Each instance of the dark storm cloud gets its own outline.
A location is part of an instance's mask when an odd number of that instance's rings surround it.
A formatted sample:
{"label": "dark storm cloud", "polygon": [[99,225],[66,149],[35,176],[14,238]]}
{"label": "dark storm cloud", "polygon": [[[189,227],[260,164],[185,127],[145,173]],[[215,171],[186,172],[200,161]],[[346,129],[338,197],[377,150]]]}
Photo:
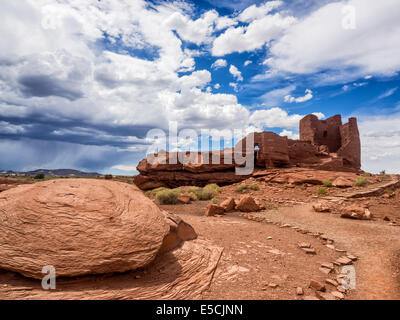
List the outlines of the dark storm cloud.
{"label": "dark storm cloud", "polygon": [[28,171],[40,168],[48,169],[71,168],[87,171],[93,171],[101,173],[107,173],[109,168],[120,163],[136,163],[143,158],[141,153],[126,151],[120,151],[116,148],[107,146],[91,146],[55,141],[49,141],[21,138],[13,140],[7,139],[0,139],[0,149],[8,152],[2,152],[0,159],[0,170]]}
{"label": "dark storm cloud", "polygon": [[[42,114],[30,114],[27,118],[3,117],[0,114],[0,120],[11,125],[21,126],[25,129],[24,132],[12,133],[0,133],[0,137],[4,139],[33,138],[33,139],[74,143],[85,145],[102,146],[109,146],[121,148],[131,147],[135,145],[149,145],[142,140],[153,127],[147,126],[109,126],[102,124],[90,124],[82,121],[63,119],[58,120],[53,118],[49,119]],[[128,138],[136,137],[137,141],[128,140]]]}
{"label": "dark storm cloud", "polygon": [[69,81],[64,81],[45,75],[26,75],[18,78],[18,82],[20,85],[20,89],[25,96],[30,97],[42,97],[57,96],[65,98],[69,100],[76,100],[83,97],[83,93],[79,90],[73,87],[72,83]]}

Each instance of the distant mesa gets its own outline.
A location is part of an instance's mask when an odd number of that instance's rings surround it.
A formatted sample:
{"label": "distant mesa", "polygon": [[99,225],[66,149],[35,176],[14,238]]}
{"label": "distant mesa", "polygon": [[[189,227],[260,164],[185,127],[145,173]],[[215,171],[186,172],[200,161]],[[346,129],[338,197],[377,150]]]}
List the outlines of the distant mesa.
{"label": "distant mesa", "polygon": [[73,177],[94,177],[101,176],[101,174],[94,172],[85,172],[77,170],[71,169],[56,169],[52,170],[46,169],[36,169],[38,170],[24,172],[6,171],[0,171],[0,176],[14,176],[19,175],[34,176],[39,174],[43,174],[47,176]]}
{"label": "distant mesa", "polygon": [[[350,118],[347,124],[342,124],[342,115],[336,115],[325,120],[320,120],[314,115],[306,115],[299,124],[300,140],[295,140],[280,136],[268,131],[254,134],[254,146],[246,146],[247,137],[236,145],[242,147],[242,154],[249,152],[254,152],[254,162],[255,172],[271,168],[298,167],[320,170],[347,172],[359,172],[361,167],[361,147],[359,133],[356,118]],[[171,154],[167,152],[154,156],[159,156],[156,162],[151,164],[144,158],[136,168],[141,173],[134,178],[135,185],[144,190],[160,187],[178,187],[184,185],[194,185],[201,186],[211,183],[217,183],[223,185],[235,183],[246,179],[250,176],[236,175],[235,168],[239,166],[233,162],[229,164],[224,164],[224,155],[226,151],[234,153],[232,149],[231,150],[200,152],[197,155],[198,160],[196,164],[190,163],[183,164],[179,162],[175,164],[170,163]],[[211,159],[213,153],[219,153],[221,164],[205,163],[204,159]]]}

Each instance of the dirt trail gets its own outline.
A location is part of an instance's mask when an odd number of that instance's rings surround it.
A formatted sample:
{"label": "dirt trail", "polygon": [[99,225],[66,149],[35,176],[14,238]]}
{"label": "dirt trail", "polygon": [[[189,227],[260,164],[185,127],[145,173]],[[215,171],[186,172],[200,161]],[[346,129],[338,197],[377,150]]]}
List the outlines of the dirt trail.
{"label": "dirt trail", "polygon": [[347,250],[360,258],[356,270],[356,289],[349,297],[353,299],[400,299],[400,266],[399,262],[400,244],[400,228],[389,225],[381,221],[365,221],[342,219],[337,215],[313,212],[311,203],[306,205],[301,205],[290,208],[281,208],[276,211],[271,211],[268,217],[271,221],[284,223],[288,223],[317,232],[322,232],[335,241],[335,246],[341,249]]}

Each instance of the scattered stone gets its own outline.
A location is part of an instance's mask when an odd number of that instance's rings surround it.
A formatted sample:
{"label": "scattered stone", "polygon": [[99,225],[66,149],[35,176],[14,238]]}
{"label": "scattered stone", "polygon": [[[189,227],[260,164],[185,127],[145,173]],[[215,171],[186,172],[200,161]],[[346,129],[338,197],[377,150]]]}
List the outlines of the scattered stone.
{"label": "scattered stone", "polygon": [[333,263],[321,263],[321,267],[328,268],[329,269],[333,269],[334,267]]}
{"label": "scattered stone", "polygon": [[178,201],[179,202],[183,204],[190,204],[191,201],[191,197],[188,195],[183,194],[179,195],[177,199]]}
{"label": "scattered stone", "polygon": [[341,285],[340,285],[338,286],[337,287],[337,291],[342,293],[346,293],[347,290]]}
{"label": "scattered stone", "polygon": [[340,300],[343,300],[345,297],[343,293],[336,291],[331,292],[331,294],[336,298]]}
{"label": "scattered stone", "polygon": [[335,296],[330,293],[318,291],[316,293],[317,297],[321,299],[322,300],[336,300]]}
{"label": "scattered stone", "polygon": [[278,287],[279,285],[275,283],[269,283],[268,286],[269,287],[274,289]]}
{"label": "scattered stone", "polygon": [[316,253],[315,249],[313,248],[302,248],[302,249],[306,254],[310,254],[315,255]]}
{"label": "scattered stone", "polygon": [[270,236],[266,238],[268,239],[266,240],[272,240],[272,237]]}
{"label": "scattered stone", "polygon": [[305,296],[304,295],[303,300],[321,300],[317,298],[318,297],[312,296]]}
{"label": "scattered stone", "polygon": [[391,221],[389,217],[386,216],[382,219],[385,221],[391,222],[389,221]]}
{"label": "scattered stone", "polygon": [[335,251],[341,253],[346,253],[346,250],[336,248]]}
{"label": "scattered stone", "polygon": [[347,258],[349,257],[343,256],[339,258],[336,260],[336,264],[337,263],[341,265],[345,265],[352,264],[352,259]]}
{"label": "scattered stone", "polygon": [[322,203],[315,203],[317,204],[313,204],[313,206],[312,206],[315,212],[331,212],[331,208],[326,204]]}
{"label": "scattered stone", "polygon": [[225,212],[228,212],[234,210],[236,205],[235,200],[231,197],[223,201],[220,205],[220,206],[224,208]]}
{"label": "scattered stone", "polygon": [[256,204],[255,199],[248,195],[243,195],[240,199],[237,205],[237,209],[244,212],[255,212],[260,210],[259,206]]}
{"label": "scattered stone", "polygon": [[353,204],[342,209],[341,212],[341,216],[342,218],[346,218],[364,220],[369,220],[373,217],[372,216],[371,212],[366,208],[357,204]]}
{"label": "scattered stone", "polygon": [[320,239],[325,240],[325,241],[330,240],[326,235],[320,235]]}
{"label": "scattered stone", "polygon": [[296,294],[299,295],[303,295],[304,293],[303,289],[301,287],[297,287],[296,290]]}
{"label": "scattered stone", "polygon": [[335,246],[331,244],[326,244],[326,248],[327,247],[330,249],[335,250]]}
{"label": "scattered stone", "polygon": [[325,274],[329,274],[332,270],[333,269],[321,267],[318,269]]}
{"label": "scattered stone", "polygon": [[335,287],[337,287],[339,284],[336,280],[332,279],[325,279],[325,281],[326,283],[331,285]]}
{"label": "scattered stone", "polygon": [[354,179],[342,177],[337,177],[332,183],[333,186],[336,187],[341,188],[345,188],[352,187],[354,184]]}
{"label": "scattered stone", "polygon": [[213,204],[209,204],[207,207],[205,215],[208,216],[223,215],[225,211],[224,208],[218,205]]}
{"label": "scattered stone", "polygon": [[315,280],[311,280],[309,285],[312,289],[313,288],[318,291],[325,291],[326,289],[325,285],[320,282]]}
{"label": "scattered stone", "polygon": [[311,244],[309,243],[302,242],[298,244],[299,248],[311,248]]}
{"label": "scattered stone", "polygon": [[348,253],[347,258],[348,258],[352,260],[353,261],[357,261],[358,258],[356,256],[349,254]]}

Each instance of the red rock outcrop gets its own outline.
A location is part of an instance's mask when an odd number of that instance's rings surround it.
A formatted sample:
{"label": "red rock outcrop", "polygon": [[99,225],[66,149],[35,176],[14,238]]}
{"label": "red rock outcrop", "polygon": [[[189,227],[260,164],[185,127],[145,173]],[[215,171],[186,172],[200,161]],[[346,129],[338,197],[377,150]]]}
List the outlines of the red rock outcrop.
{"label": "red rock outcrop", "polygon": [[[257,172],[260,168],[298,167],[309,168],[318,170],[348,172],[359,172],[361,165],[361,151],[359,135],[356,118],[350,118],[347,124],[342,125],[341,115],[336,115],[325,120],[320,120],[314,115],[309,115],[300,120],[300,140],[294,140],[283,137],[271,132],[254,133],[246,137],[237,143],[234,149],[226,149],[222,151],[195,153],[171,153],[161,152],[141,161],[137,167],[140,174],[133,179],[138,188],[145,190],[161,187],[178,187],[184,185],[203,186],[209,183],[216,183],[222,185],[236,183],[248,178],[250,175],[237,175],[235,170],[243,165],[235,162],[235,151],[242,155],[254,155],[254,166]],[[254,136],[253,144],[249,143]],[[155,155],[155,161],[147,161],[152,160]]]}
{"label": "red rock outcrop", "polygon": [[[42,268],[49,265],[54,266],[58,277],[65,277],[128,271],[146,266],[154,260],[161,249],[166,251],[185,240],[195,238],[195,232],[177,217],[163,214],[158,207],[133,185],[113,181],[86,179],[64,179],[19,186],[1,193],[0,202],[0,268],[20,273],[28,277],[43,279]],[[173,243],[163,240],[172,233],[177,237]]]}

